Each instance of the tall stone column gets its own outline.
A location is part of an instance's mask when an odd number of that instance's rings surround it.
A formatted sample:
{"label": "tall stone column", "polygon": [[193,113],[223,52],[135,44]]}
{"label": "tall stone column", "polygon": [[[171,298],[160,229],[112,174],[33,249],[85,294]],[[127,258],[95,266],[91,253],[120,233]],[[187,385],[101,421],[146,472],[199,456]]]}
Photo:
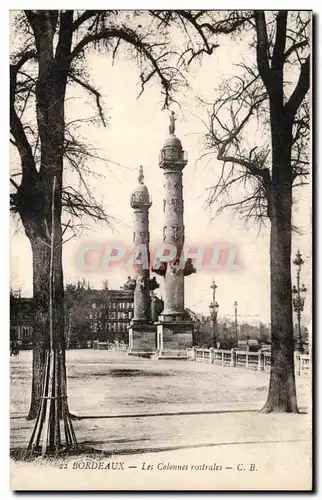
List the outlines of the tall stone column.
{"label": "tall stone column", "polygon": [[143,167],[139,168],[139,185],[132,194],[131,199],[131,204],[134,214],[134,224],[133,243],[136,248],[145,248],[144,253],[145,257],[142,261],[142,265],[135,265],[135,276],[136,284],[134,292],[134,313],[133,322],[138,322],[145,323],[149,321],[150,317],[150,301],[149,278],[149,266],[143,266],[149,262],[145,262],[149,257],[149,210],[152,204],[147,188],[144,184]]}
{"label": "tall stone column", "polygon": [[164,277],[164,313],[159,317],[158,330],[158,347],[159,357],[186,357],[186,348],[192,344],[193,332],[193,324],[185,312],[184,301],[184,277],[196,271],[188,260],[182,267],[181,258],[184,242],[184,222],[183,181],[183,170],[187,163],[187,155],[183,150],[181,142],[175,135],[175,117],[172,111],[170,118],[169,134],[160,153],[159,166],[163,170],[164,184],[164,192],[163,209],[164,213],[163,242],[176,247],[177,253],[174,260],[159,268],[153,270]]}
{"label": "tall stone column", "polygon": [[166,167],[169,166],[163,162],[160,167],[164,169],[164,214],[163,241],[176,247],[177,251],[177,259],[168,265],[165,276],[164,316],[172,316],[176,317],[184,315],[184,278],[183,269],[179,269],[179,261],[184,242],[183,206],[182,183],[182,172],[183,164],[177,165],[175,169]]}
{"label": "tall stone column", "polygon": [[140,166],[138,179],[139,183],[137,187],[131,195],[131,205],[134,215],[134,219],[133,223],[134,227],[133,237],[134,249],[137,249],[136,256],[141,252],[142,259],[140,264],[135,264],[134,314],[129,331],[129,354],[146,355],[153,353],[156,348],[156,327],[151,323],[150,296],[150,291],[159,286],[154,280],[150,280],[149,233],[149,210],[152,204],[147,188],[144,184],[143,168]]}

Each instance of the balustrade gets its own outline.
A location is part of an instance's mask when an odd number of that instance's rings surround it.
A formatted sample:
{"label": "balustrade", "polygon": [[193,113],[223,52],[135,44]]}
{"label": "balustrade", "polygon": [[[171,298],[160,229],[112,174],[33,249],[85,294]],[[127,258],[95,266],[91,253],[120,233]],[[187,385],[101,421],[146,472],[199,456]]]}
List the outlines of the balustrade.
{"label": "balustrade", "polygon": [[[266,352],[260,351],[256,352],[246,351],[241,351],[233,349],[229,350],[223,350],[211,348],[207,349],[195,347],[187,349],[187,355],[188,359],[193,361],[210,363],[224,366],[237,367],[241,367],[258,370],[264,370],[269,371],[271,364],[271,356],[270,352]],[[309,376],[311,365],[309,355],[303,355],[296,352],[294,355],[295,367],[295,371],[297,375],[305,376]]]}

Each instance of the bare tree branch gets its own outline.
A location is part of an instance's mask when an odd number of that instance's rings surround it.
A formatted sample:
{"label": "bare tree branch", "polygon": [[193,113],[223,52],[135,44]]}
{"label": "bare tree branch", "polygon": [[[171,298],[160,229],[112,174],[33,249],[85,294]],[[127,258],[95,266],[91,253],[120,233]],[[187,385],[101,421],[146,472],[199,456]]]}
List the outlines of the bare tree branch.
{"label": "bare tree branch", "polygon": [[73,31],[77,31],[82,24],[93,17],[100,15],[103,12],[99,10],[86,10],[73,22],[73,26],[72,27]]}
{"label": "bare tree branch", "polygon": [[107,214],[101,204],[96,201],[90,194],[87,197],[81,193],[70,186],[66,186],[62,192],[63,207],[64,205],[65,212],[79,219],[81,219],[86,216],[96,221],[102,221],[106,222],[111,225],[113,218]]}
{"label": "bare tree branch", "polygon": [[280,73],[281,69],[283,68],[284,60],[284,54],[286,41],[287,21],[288,11],[278,11],[276,18],[276,34],[272,58],[272,70],[276,70]]}
{"label": "bare tree branch", "polygon": [[272,91],[269,62],[268,59],[268,40],[266,24],[265,13],[262,11],[255,11],[255,16],[257,39],[256,47],[257,65],[258,71],[270,95]]}
{"label": "bare tree branch", "polygon": [[309,44],[308,39],[305,39],[301,41],[296,43],[295,43],[285,51],[284,56],[284,61],[287,61],[289,57],[291,54],[299,49],[303,48],[308,47]]}
{"label": "bare tree branch", "polygon": [[286,104],[286,110],[288,115],[291,120],[293,120],[305,96],[309,89],[310,83],[310,56],[307,56],[305,63],[301,65],[301,69],[299,79],[295,89],[293,93]]}
{"label": "bare tree branch", "polygon": [[17,65],[10,65],[10,131],[14,138],[15,143],[20,155],[23,173],[27,173],[27,171],[31,174],[36,172],[34,160],[31,147],[24,130],[21,120],[18,116],[15,107],[15,99],[17,83],[17,74],[18,70],[17,68],[22,66],[22,60],[26,61],[27,59],[22,57]]}
{"label": "bare tree branch", "polygon": [[165,94],[165,104],[168,105],[170,101],[171,79],[171,72],[163,72],[159,64],[160,59],[154,54],[152,50],[156,45],[155,43],[150,43],[144,42],[144,38],[130,28],[113,26],[100,31],[101,32],[86,35],[74,48],[71,53],[70,60],[74,59],[84,52],[85,48],[89,45],[105,40],[123,40],[131,46],[151,64],[151,70],[146,76],[142,72],[140,76],[143,86],[149,81],[152,76],[157,75],[159,78]]}
{"label": "bare tree branch", "polygon": [[[256,11],[254,28],[257,65],[253,67],[242,63],[237,65],[244,70],[244,74],[225,82],[217,91],[217,97],[209,117],[208,131],[206,137],[206,148],[222,165],[221,171],[216,177],[216,183],[208,190],[209,194],[207,200],[207,205],[217,204],[217,213],[228,207],[237,210],[242,217],[255,217],[259,222],[277,215],[273,203],[276,196],[276,185],[283,192],[283,177],[276,176],[276,170],[279,164],[273,165],[273,159],[271,155],[271,139],[272,127],[288,127],[288,134],[292,126],[289,164],[285,168],[290,170],[292,174],[290,181],[295,186],[294,180],[300,178],[300,184],[308,174],[309,159],[308,154],[308,144],[310,123],[309,108],[304,100],[308,89],[308,63],[301,63],[300,79],[284,110],[283,94],[286,83],[284,79],[284,67],[286,58],[294,51],[308,46],[308,39],[299,41],[296,32],[292,34],[294,50],[285,49],[286,43],[293,21],[288,22],[288,15],[285,10],[272,15],[271,26],[263,11]],[[262,136],[267,135],[268,139],[266,143],[252,146],[250,142],[251,136],[249,130],[253,130],[256,122]],[[242,185],[246,197],[237,196]],[[303,32],[301,36],[305,36],[299,21],[295,21],[297,28]],[[274,190],[272,178],[273,167],[275,173]]]}
{"label": "bare tree branch", "polygon": [[101,94],[93,87],[87,82],[83,81],[74,75],[70,71],[69,76],[74,82],[78,84],[84,88],[89,92],[94,95],[95,99],[96,99],[96,103],[101,120],[104,127],[106,127],[106,123],[103,111],[101,104]]}

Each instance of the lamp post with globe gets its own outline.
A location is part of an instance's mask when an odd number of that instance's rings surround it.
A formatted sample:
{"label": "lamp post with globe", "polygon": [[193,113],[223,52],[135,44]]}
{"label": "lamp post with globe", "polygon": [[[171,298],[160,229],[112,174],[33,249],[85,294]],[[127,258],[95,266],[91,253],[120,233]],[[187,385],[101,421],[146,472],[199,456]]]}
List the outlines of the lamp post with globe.
{"label": "lamp post with globe", "polygon": [[212,343],[214,348],[216,348],[217,340],[217,319],[219,307],[219,305],[216,301],[216,290],[218,286],[217,285],[213,279],[211,286],[210,287],[213,291],[213,296],[211,304],[209,305],[211,321],[212,321],[213,339]]}
{"label": "lamp post with globe", "polygon": [[292,263],[297,267],[296,278],[296,285],[293,285],[292,291],[293,297],[293,306],[294,310],[297,315],[298,328],[299,342],[299,350],[302,354],[303,350],[303,341],[301,329],[301,315],[303,311],[305,302],[305,294],[307,291],[307,289],[303,283],[300,287],[300,275],[302,266],[304,263],[302,256],[299,250],[298,250],[295,258]]}
{"label": "lamp post with globe", "polygon": [[238,309],[238,305],[237,301],[234,302],[235,318],[235,346],[237,349],[238,345],[238,322],[237,318],[238,316],[238,312],[237,307]]}

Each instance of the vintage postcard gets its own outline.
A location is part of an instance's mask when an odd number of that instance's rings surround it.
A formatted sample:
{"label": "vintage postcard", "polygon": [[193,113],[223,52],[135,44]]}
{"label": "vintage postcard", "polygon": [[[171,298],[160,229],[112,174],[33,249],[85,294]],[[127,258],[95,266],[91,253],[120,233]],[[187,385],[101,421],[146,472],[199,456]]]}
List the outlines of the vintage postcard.
{"label": "vintage postcard", "polygon": [[311,96],[312,11],[199,10],[12,10],[10,16],[10,203],[11,232],[10,341],[10,490],[140,490],[211,490],[310,491],[312,487],[312,276]]}

